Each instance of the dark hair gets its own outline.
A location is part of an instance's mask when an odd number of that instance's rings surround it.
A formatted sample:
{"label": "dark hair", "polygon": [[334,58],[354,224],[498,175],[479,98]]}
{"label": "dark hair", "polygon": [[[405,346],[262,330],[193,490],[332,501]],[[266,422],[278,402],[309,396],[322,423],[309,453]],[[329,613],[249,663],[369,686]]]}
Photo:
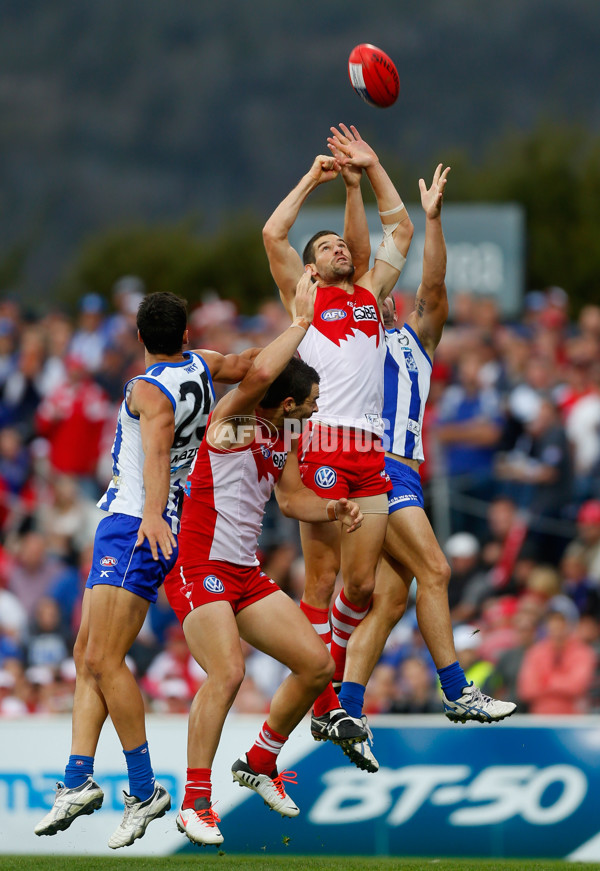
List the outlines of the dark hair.
{"label": "dark hair", "polygon": [[185,300],[169,292],[157,292],[146,295],[139,306],[137,314],[137,327],[145,347],[150,354],[159,354],[169,356],[174,355],[181,351],[183,343],[183,335],[187,326],[187,304]]}
{"label": "dark hair", "polygon": [[296,404],[302,404],[310,395],[313,385],[319,383],[320,377],[315,369],[297,357],[293,357],[277,378],[273,381],[259,405],[266,409],[277,408],[283,400],[289,397],[293,398]]}
{"label": "dark hair", "polygon": [[329,230],[322,230],[313,235],[306,245],[303,252],[303,263],[305,266],[310,263],[314,263],[315,259],[314,244],[320,238],[327,235],[334,235],[339,238],[342,238],[335,231]]}

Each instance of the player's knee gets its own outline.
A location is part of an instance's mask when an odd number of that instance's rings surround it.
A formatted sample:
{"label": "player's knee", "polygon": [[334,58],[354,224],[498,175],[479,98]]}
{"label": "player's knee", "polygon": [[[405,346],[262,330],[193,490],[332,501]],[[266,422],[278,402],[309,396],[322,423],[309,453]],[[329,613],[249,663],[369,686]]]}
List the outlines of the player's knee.
{"label": "player's knee", "polygon": [[375,577],[374,575],[366,577],[351,577],[345,580],[345,593],[348,600],[351,604],[360,609],[365,608],[369,605],[372,597],[375,585]]}
{"label": "player's knee", "polygon": [[86,669],[86,654],[87,644],[86,640],[82,639],[81,640],[78,635],[73,648],[73,660],[74,660],[77,672],[81,672]]}
{"label": "player's knee", "polygon": [[432,560],[428,566],[427,571],[422,580],[433,589],[441,594],[446,594],[450,580],[451,574],[450,566],[444,556],[441,553],[438,558]]}
{"label": "player's knee", "polygon": [[240,688],[245,676],[245,666],[243,662],[237,663],[230,663],[226,669],[219,677],[220,692],[230,705],[235,698]]}
{"label": "player's knee", "polygon": [[406,599],[401,600],[393,600],[387,603],[386,612],[387,623],[393,628],[405,614],[407,606]]}
{"label": "player's knee", "polygon": [[317,573],[307,573],[306,576],[304,600],[316,607],[328,607],[334,592],[337,575],[337,571],[331,569]]}
{"label": "player's knee", "polygon": [[107,671],[107,659],[104,650],[98,646],[90,646],[88,643],[83,656],[83,665],[94,678],[100,682]]}
{"label": "player's knee", "polygon": [[304,672],[304,679],[306,683],[312,686],[317,694],[321,692],[332,679],[335,671],[335,662],[327,649],[323,648],[314,654],[306,665]]}

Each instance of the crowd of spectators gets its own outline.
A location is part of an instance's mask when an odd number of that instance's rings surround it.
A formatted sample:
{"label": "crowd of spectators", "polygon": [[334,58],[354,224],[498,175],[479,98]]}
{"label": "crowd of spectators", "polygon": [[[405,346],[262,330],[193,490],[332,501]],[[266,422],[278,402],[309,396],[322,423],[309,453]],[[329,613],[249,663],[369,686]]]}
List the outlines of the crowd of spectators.
{"label": "crowd of spectators", "polygon": [[[458,655],[468,677],[497,697],[517,701],[520,712],[567,714],[600,711],[600,306],[587,306],[573,320],[566,292],[556,287],[526,294],[520,318],[504,321],[494,300],[465,292],[454,295],[449,322],[434,361],[431,393],[424,424],[426,461],[422,470],[428,509],[452,570],[449,597]],[[71,653],[100,510],[95,505],[111,475],[110,448],[124,383],[144,368],[143,347],[138,343],[134,317],[145,287],[129,275],[116,283],[109,298],[85,294],[74,317],[58,309],[34,318],[9,296],[0,301],[0,717],[70,711],[75,675]],[[151,711],[185,713],[204,676],[189,654],[179,624],[161,594],[129,655]],[[367,689],[366,713],[440,713],[441,705],[435,669],[420,636],[412,605],[392,635]],[[190,346],[229,353],[266,343],[285,328],[288,318],[277,300],[264,303],[253,317],[240,316],[232,303],[212,293],[190,309]],[[269,502],[260,544],[264,569],[296,600],[302,595],[304,570],[297,526]],[[247,674],[234,708],[245,713],[262,713],[281,678],[281,666],[248,647]],[[396,293],[398,311],[410,311],[411,295]]]}

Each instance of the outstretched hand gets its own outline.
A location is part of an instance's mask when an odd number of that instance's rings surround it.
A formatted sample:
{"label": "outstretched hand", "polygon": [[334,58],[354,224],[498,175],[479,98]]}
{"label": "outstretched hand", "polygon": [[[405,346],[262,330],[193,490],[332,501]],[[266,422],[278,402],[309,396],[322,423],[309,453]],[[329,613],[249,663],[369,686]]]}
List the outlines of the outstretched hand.
{"label": "outstretched hand", "polygon": [[348,166],[363,169],[378,164],[378,158],[375,152],[361,136],[356,127],[352,126],[348,127],[344,124],[339,124],[340,130],[331,126],[332,136],[327,139],[329,149],[337,159],[341,167]]}
{"label": "outstretched hand", "polygon": [[[346,160],[346,155],[339,149],[338,142],[345,144],[355,140],[354,134],[344,125],[340,125],[344,131],[341,135],[338,130],[334,143],[334,137],[329,137],[328,142],[328,147],[336,161],[341,165],[341,174],[347,187],[356,187],[360,185],[363,169],[359,166],[354,166]],[[336,128],[331,128],[333,132]]]}
{"label": "outstretched hand", "polygon": [[341,167],[339,163],[334,156],[322,155],[318,155],[313,162],[308,174],[319,184],[328,182],[336,178],[340,171]]}
{"label": "outstretched hand", "polygon": [[356,502],[350,501],[343,496],[335,502],[335,513],[336,517],[346,528],[346,532],[350,533],[358,529],[361,525],[364,518],[359,506]]}
{"label": "outstretched hand", "polygon": [[428,218],[436,218],[440,216],[443,200],[443,196],[450,167],[446,167],[442,173],[442,168],[443,164],[440,163],[435,170],[431,187],[428,189],[423,178],[419,179],[419,184],[422,206]]}

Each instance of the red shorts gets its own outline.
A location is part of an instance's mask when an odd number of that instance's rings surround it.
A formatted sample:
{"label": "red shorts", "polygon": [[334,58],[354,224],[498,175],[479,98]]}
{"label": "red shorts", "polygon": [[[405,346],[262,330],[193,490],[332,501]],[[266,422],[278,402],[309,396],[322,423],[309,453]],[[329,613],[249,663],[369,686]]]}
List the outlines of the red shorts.
{"label": "red shorts", "polygon": [[245,567],[222,561],[213,561],[200,565],[184,566],[180,561],[166,578],[164,584],[166,595],[171,606],[182,624],[186,616],[196,608],[217,601],[228,601],[235,614],[257,601],[279,590],[279,586],[263,572],[260,566]]}
{"label": "red shorts", "polygon": [[308,427],[303,435],[300,450],[300,473],[304,484],[318,495],[326,499],[352,498],[385,494],[393,487],[385,468],[385,455],[381,440],[371,433],[344,427],[337,428],[320,425],[316,422]]}

